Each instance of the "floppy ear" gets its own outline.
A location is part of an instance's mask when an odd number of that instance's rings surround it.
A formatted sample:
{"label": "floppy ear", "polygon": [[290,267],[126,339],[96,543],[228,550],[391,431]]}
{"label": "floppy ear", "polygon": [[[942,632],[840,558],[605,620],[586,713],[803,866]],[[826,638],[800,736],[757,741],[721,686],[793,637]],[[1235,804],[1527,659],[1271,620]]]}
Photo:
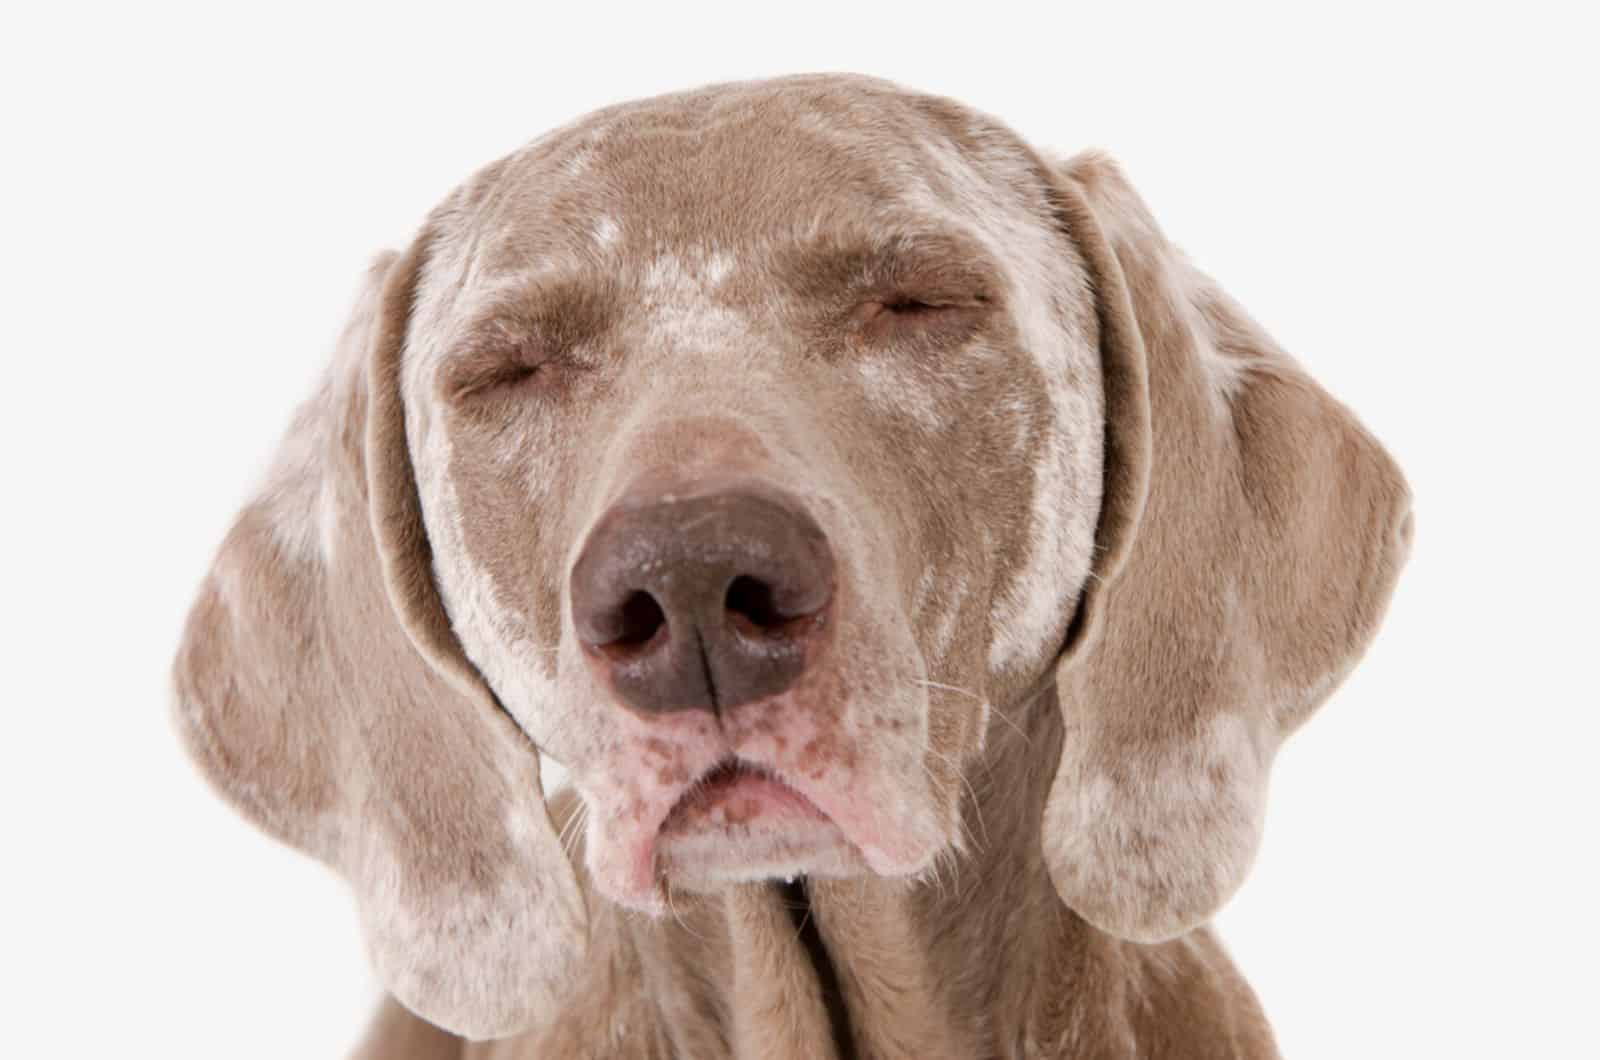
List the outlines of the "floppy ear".
{"label": "floppy ear", "polygon": [[1391,459],[1345,408],[1316,385],[1235,303],[1165,240],[1145,206],[1112,163],[1091,153],[1059,165],[1054,173],[1059,216],[1088,266],[1097,306],[1106,403],[1105,485],[1094,568],[1056,675],[1065,729],[1060,763],[1042,821],[1046,862],[1060,896],[1078,914],[1113,935],[1149,943],[1179,935],[1208,920],[1241,884],[1258,847],[1269,768],[1277,748],[1349,671],[1375,632],[1410,542],[1411,522],[1408,488]]}
{"label": "floppy ear", "polygon": [[425,231],[404,257],[387,256],[375,264],[325,380],[296,416],[263,488],[245,507],[224,542],[188,619],[175,667],[176,717],[189,751],[221,794],[269,832],[321,859],[346,877],[356,892],[370,957],[385,987],[419,1015],[467,1037],[497,1037],[523,1030],[557,1007],[585,946],[585,905],[544,806],[537,750],[505,713],[459,648],[437,595],[410,462],[397,379],[416,279],[429,240]]}

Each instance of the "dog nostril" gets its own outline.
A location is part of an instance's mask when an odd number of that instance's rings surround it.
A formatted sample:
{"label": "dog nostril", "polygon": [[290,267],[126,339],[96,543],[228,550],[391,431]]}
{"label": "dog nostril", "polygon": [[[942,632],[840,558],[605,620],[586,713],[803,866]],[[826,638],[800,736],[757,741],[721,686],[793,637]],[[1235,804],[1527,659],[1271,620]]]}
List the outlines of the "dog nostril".
{"label": "dog nostril", "polygon": [[660,605],[652,595],[644,591],[635,591],[623,602],[618,615],[618,634],[607,645],[622,648],[641,646],[650,641],[666,623],[666,617]]}
{"label": "dog nostril", "polygon": [[771,632],[783,626],[796,616],[786,615],[779,610],[774,600],[772,586],[755,578],[742,575],[735,578],[727,590],[725,606],[728,611],[742,617],[759,630]]}
{"label": "dog nostril", "polygon": [[596,522],[569,572],[570,620],[589,668],[607,694],[640,716],[695,709],[715,713],[783,693],[821,656],[834,595],[834,560],[823,532],[792,498],[762,490],[700,487],[680,497],[653,496],[654,485],[620,501]]}

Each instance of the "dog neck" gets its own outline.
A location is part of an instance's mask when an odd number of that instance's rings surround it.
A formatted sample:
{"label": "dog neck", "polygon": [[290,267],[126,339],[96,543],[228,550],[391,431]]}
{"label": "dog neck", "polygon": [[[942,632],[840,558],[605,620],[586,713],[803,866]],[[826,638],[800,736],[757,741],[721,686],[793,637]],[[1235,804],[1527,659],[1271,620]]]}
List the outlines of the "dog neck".
{"label": "dog neck", "polygon": [[[1044,866],[1038,831],[1063,731],[1054,687],[993,717],[984,752],[968,765],[965,806],[966,851],[942,860],[935,872],[918,881],[867,878],[745,885],[716,900],[687,905],[657,928],[672,937],[645,964],[672,971],[650,976],[652,989],[682,995],[687,983],[701,983],[723,994],[720,1006],[684,995],[674,1009],[722,1007],[738,1023],[752,1013],[779,1013],[790,1028],[808,1027],[809,1047],[832,1038],[838,1055],[946,1057],[1035,1052],[1032,1044],[1069,1039],[1070,1024],[1084,1009],[1075,1002],[1083,984],[1105,979],[1092,971],[1115,941],[1091,929],[1060,902]],[[746,1043],[735,1055],[787,1056],[768,1027],[745,1025],[719,1030],[727,1040]]]}
{"label": "dog neck", "polygon": [[857,1044],[865,1055],[974,1056],[1015,1048],[1028,1054],[1031,1045],[1063,1038],[1080,982],[1116,943],[1088,926],[1061,903],[1045,868],[1040,840],[1040,823],[1063,733],[1058,702],[1053,684],[1026,701],[1008,706],[993,717],[984,750],[965,771],[969,797],[963,801],[966,850],[941,862],[931,877],[911,885],[889,880],[813,881],[808,885],[809,914],[823,948],[808,947],[811,960],[831,963],[817,977],[826,999],[830,980],[837,984],[828,1009],[837,1035],[841,1009]]}

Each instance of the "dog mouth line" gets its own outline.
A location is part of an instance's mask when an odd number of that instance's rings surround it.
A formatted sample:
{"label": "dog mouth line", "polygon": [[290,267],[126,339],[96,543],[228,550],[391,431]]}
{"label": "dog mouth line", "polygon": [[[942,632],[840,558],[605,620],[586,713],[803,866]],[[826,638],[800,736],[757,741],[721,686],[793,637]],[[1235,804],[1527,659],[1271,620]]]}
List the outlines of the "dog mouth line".
{"label": "dog mouth line", "polygon": [[668,811],[660,827],[660,834],[669,835],[685,832],[698,823],[707,823],[715,827],[735,826],[754,823],[757,819],[779,814],[786,817],[828,819],[827,815],[811,800],[770,767],[729,754],[707,769],[680,794]]}

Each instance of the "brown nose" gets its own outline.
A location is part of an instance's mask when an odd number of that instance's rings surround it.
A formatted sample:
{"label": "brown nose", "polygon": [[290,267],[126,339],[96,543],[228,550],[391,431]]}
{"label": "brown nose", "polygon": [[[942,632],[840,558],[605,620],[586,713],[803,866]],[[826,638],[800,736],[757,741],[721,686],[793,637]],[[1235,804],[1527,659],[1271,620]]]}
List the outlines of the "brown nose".
{"label": "brown nose", "polygon": [[665,494],[622,501],[601,518],[582,549],[571,576],[571,600],[576,631],[590,661],[628,707],[645,714],[697,708],[719,712],[790,688],[806,666],[809,648],[818,641],[833,588],[833,557],[821,529],[794,501],[778,494],[748,489],[729,489],[688,497]]}

